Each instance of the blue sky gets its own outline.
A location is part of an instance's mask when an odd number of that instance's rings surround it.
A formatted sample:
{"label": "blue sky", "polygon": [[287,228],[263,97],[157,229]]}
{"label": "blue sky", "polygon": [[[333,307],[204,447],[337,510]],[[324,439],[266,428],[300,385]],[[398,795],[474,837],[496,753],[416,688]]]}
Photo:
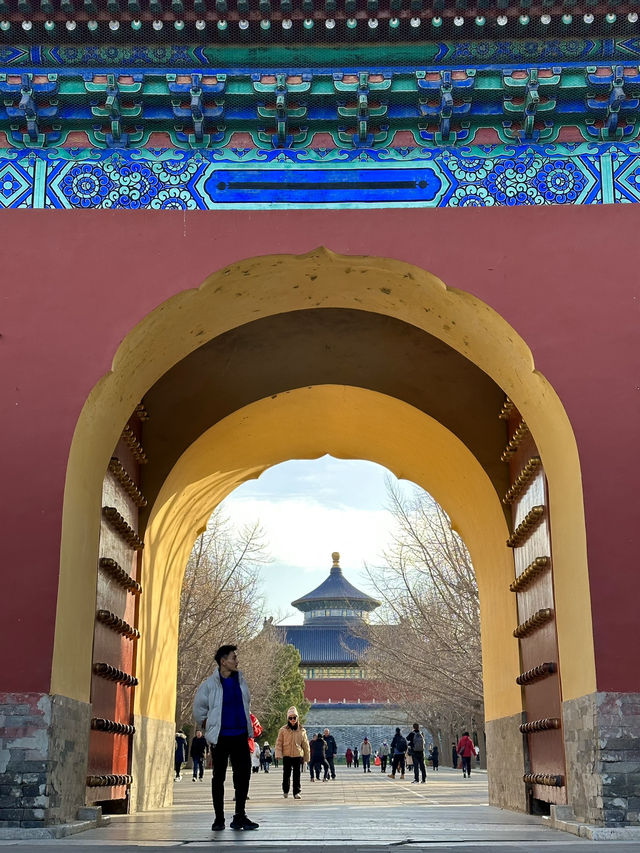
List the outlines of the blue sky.
{"label": "blue sky", "polygon": [[[340,564],[348,580],[366,592],[372,592],[363,568],[365,564],[379,564],[381,554],[389,540],[392,519],[387,509],[385,477],[393,477],[386,469],[376,464],[358,460],[340,460],[327,456],[317,460],[293,460],[271,468],[260,477],[237,488],[222,504],[223,512],[237,525],[260,521],[273,562],[262,569],[266,616],[285,617],[287,623],[302,623],[302,614],[290,606],[290,602],[313,589],[326,578],[331,567],[331,552],[340,551]],[[401,481],[409,490],[414,485]]]}

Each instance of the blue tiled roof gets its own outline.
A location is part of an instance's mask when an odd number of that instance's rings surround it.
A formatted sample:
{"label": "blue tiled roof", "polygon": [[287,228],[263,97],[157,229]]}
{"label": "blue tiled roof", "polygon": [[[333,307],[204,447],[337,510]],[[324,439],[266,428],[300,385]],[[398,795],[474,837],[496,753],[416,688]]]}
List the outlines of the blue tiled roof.
{"label": "blue tiled roof", "polygon": [[321,602],[339,604],[344,607],[350,607],[363,610],[372,610],[379,606],[380,602],[359,590],[345,579],[339,566],[333,566],[328,578],[316,588],[307,594],[292,602],[292,606],[296,607],[301,610],[310,610]]}
{"label": "blue tiled roof", "polygon": [[352,665],[358,662],[358,658],[362,656],[368,647],[368,642],[361,638],[352,636],[347,630],[338,628],[325,628],[301,625],[302,626],[284,626],[285,636],[285,642],[292,645],[300,652],[302,665]]}

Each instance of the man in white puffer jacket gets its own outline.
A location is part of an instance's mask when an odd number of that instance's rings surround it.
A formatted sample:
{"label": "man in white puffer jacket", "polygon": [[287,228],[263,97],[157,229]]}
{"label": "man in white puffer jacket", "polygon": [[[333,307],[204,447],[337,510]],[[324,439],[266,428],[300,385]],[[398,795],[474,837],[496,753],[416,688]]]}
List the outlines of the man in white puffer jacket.
{"label": "man in white puffer jacket", "polygon": [[219,668],[199,686],[194,699],[193,715],[195,719],[201,726],[211,750],[213,771],[212,782],[212,796],[215,819],[211,830],[220,831],[225,829],[224,808],[224,783],[229,758],[232,766],[235,795],[235,814],[230,826],[236,830],[253,830],[258,828],[258,824],[248,819],[245,812],[251,769],[251,763],[248,738],[253,737],[253,726],[250,715],[250,696],[248,686],[238,667],[237,646],[225,645],[219,648],[214,656]]}

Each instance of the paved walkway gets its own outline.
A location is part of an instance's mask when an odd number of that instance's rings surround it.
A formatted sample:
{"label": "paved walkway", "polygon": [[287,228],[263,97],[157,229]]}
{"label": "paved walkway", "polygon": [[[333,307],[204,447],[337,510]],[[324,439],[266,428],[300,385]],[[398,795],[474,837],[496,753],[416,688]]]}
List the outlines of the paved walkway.
{"label": "paved walkway", "polygon": [[[302,800],[282,797],[280,771],[252,776],[248,815],[261,824],[257,832],[211,832],[210,770],[204,782],[193,783],[188,774],[175,787],[175,805],[171,809],[113,818],[109,826],[58,840],[0,841],[0,847],[14,847],[40,852],[97,853],[97,847],[108,853],[127,853],[144,848],[144,853],[158,853],[177,848],[198,850],[215,848],[222,851],[240,847],[253,851],[308,853],[340,849],[370,852],[397,847],[409,850],[447,851],[484,849],[510,853],[580,853],[603,847],[616,853],[638,853],[638,842],[590,842],[550,829],[541,818],[504,811],[488,806],[486,773],[479,772],[467,780],[450,769],[429,770],[427,784],[411,784],[411,778],[390,780],[377,769],[368,774],[339,767],[336,781],[310,783],[305,773]],[[227,826],[233,813],[232,790],[228,779]]]}

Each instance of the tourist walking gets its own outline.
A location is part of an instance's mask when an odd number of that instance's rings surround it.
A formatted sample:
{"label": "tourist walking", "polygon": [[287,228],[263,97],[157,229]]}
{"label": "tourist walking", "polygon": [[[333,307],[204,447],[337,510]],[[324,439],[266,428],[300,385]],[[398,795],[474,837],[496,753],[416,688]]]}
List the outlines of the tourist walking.
{"label": "tourist walking", "polygon": [[261,751],[258,743],[254,742],[252,751],[251,752],[251,761],[252,773],[258,773],[260,769],[260,759]]}
{"label": "tourist walking", "polygon": [[[408,734],[407,739],[408,746],[411,751],[413,760],[414,779],[412,784],[416,784],[420,782],[426,783],[426,769],[424,760],[425,740],[424,736],[420,729],[419,723],[414,723],[412,731]],[[423,778],[420,780],[420,774]]]}
{"label": "tourist walking", "polygon": [[248,818],[245,811],[251,768],[249,744],[248,739],[254,735],[250,711],[250,693],[244,677],[238,668],[237,645],[223,645],[216,651],[215,658],[218,668],[199,686],[194,699],[193,715],[203,728],[212,756],[212,796],[215,818],[211,831],[221,831],[225,829],[224,808],[224,784],[228,763],[231,762],[235,795],[235,813],[230,825],[233,830],[255,830],[259,825]]}
{"label": "tourist walking", "polygon": [[387,765],[389,753],[389,747],[385,739],[381,745],[379,749],[380,764],[381,772],[384,773],[386,772]]}
{"label": "tourist walking", "polygon": [[399,768],[400,770],[400,778],[404,780],[405,774],[405,756],[407,749],[407,741],[401,733],[400,728],[397,726],[395,734],[390,747],[392,759],[392,771],[387,777],[394,779]]}
{"label": "tourist walking", "polygon": [[313,782],[314,778],[314,772],[312,756],[313,752],[313,746],[314,742],[318,739],[318,735],[316,732],[309,741],[310,753],[310,759],[307,765],[307,769],[310,775],[310,781]]}
{"label": "tourist walking", "polygon": [[439,749],[437,745],[433,745],[431,751],[431,757],[433,769],[436,771],[439,769]]}
{"label": "tourist walking", "polygon": [[293,774],[293,795],[296,800],[301,798],[300,774],[302,762],[310,762],[310,750],[306,730],[300,725],[297,708],[293,706],[288,709],[287,716],[287,723],[279,729],[275,747],[275,754],[278,758],[282,758],[283,770],[283,778],[282,785],[283,795],[286,799],[289,794],[291,783],[291,778]]}
{"label": "tourist walking", "polygon": [[263,769],[265,773],[269,773],[271,763],[273,758],[270,746],[267,740],[263,745],[261,754],[262,758]]}
{"label": "tourist walking", "polygon": [[311,780],[312,783],[315,777],[318,782],[320,779],[320,770],[323,769],[324,773],[324,780],[328,780],[328,773],[326,767],[326,743],[320,733],[316,733],[309,744],[310,752],[310,760],[309,764]]}
{"label": "tourist walking", "polygon": [[363,773],[371,773],[370,767],[370,763],[372,752],[372,747],[366,736],[363,740],[360,747],[360,754],[362,759]]}
{"label": "tourist walking", "polygon": [[326,761],[329,766],[329,772],[332,780],[335,780],[336,774],[334,761],[338,751],[336,742],[334,738],[330,733],[330,729],[325,727],[323,734],[323,738],[326,745]]}
{"label": "tourist walking", "polygon": [[174,781],[181,781],[182,777],[181,772],[182,765],[186,762],[187,756],[187,737],[181,729],[175,734],[175,743],[174,764],[175,774]]}
{"label": "tourist walking", "polygon": [[352,765],[353,761],[353,752],[351,748],[347,748],[345,755],[346,765],[349,769]]}
{"label": "tourist walking", "polygon": [[193,782],[196,782],[198,778],[202,781],[204,774],[204,767],[205,757],[208,752],[208,747],[206,739],[201,730],[197,730],[196,734],[191,743],[190,750],[190,754],[193,764]]}
{"label": "tourist walking", "polygon": [[354,768],[358,768],[359,766],[359,755],[358,748],[354,746],[353,755]]}
{"label": "tourist walking", "polygon": [[469,736],[469,732],[465,730],[457,745],[457,753],[461,758],[463,774],[463,778],[470,777],[471,773],[471,757],[476,755],[474,743]]}
{"label": "tourist walking", "polygon": [[454,770],[457,769],[458,763],[458,756],[457,747],[455,743],[451,743],[452,753],[452,767]]}

